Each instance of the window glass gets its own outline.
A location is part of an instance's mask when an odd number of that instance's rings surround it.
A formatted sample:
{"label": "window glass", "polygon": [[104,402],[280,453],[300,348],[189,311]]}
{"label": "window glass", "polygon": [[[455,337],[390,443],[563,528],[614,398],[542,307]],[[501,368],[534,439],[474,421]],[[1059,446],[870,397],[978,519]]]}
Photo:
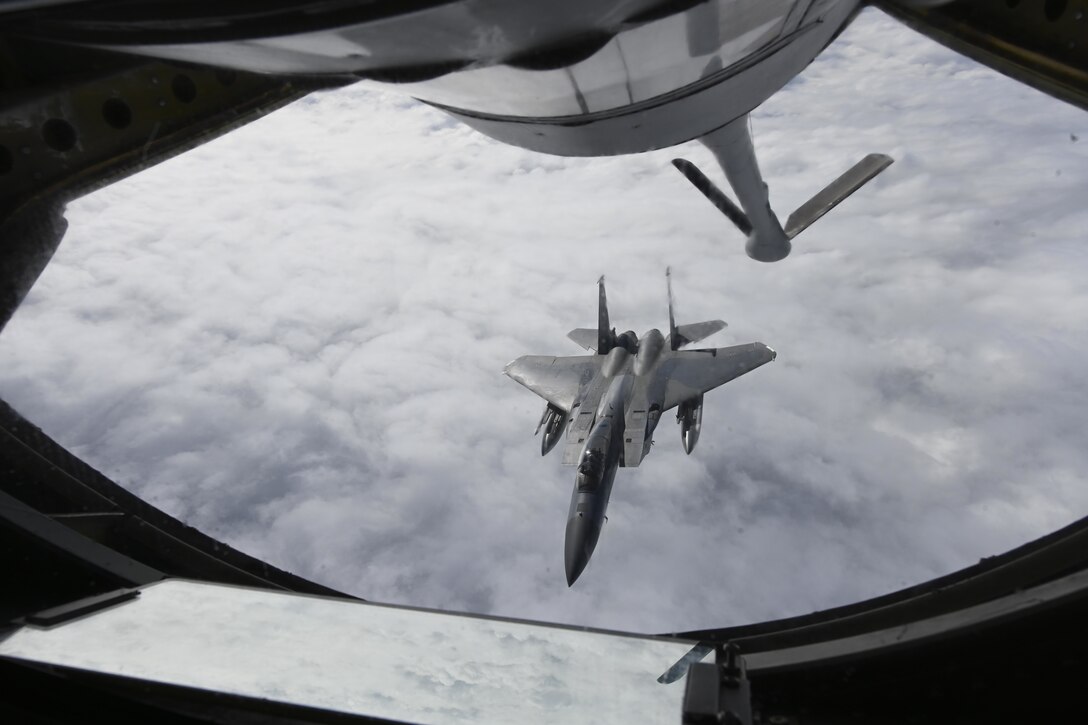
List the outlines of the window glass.
{"label": "window glass", "polygon": [[620,32],[593,55],[570,66],[551,70],[538,70],[499,65],[453,73],[425,82],[399,86],[421,99],[471,111],[490,114],[529,117],[558,117],[606,111],[645,101],[677,90],[728,68],[763,49],[793,29],[786,25],[796,0],[717,0]]}
{"label": "window glass", "polygon": [[22,628],[0,644],[0,655],[352,713],[423,723],[655,723],[679,721],[684,684],[661,685],[655,680],[692,647],[690,642],[609,634],[229,586],[170,580],[146,587],[139,598],[53,629]]}

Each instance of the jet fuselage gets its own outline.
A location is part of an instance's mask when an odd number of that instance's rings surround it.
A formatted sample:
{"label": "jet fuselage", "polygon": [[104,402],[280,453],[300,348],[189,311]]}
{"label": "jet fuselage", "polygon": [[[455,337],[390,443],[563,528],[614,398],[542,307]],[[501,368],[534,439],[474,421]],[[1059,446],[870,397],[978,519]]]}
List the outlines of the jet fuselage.
{"label": "jet fuselage", "polygon": [[[565,536],[565,567],[568,585],[578,578],[592,555],[602,530],[616,472],[623,458],[626,428],[625,423],[633,393],[638,389],[646,389],[645,380],[657,370],[665,345],[662,333],[654,328],[646,334],[641,341],[630,331],[621,336],[625,343],[610,350],[601,372],[610,380],[597,408],[595,422],[581,452],[572,493]],[[641,441],[648,445],[658,421],[659,415],[648,422],[645,432],[637,431]],[[657,400],[658,410],[662,401]]]}

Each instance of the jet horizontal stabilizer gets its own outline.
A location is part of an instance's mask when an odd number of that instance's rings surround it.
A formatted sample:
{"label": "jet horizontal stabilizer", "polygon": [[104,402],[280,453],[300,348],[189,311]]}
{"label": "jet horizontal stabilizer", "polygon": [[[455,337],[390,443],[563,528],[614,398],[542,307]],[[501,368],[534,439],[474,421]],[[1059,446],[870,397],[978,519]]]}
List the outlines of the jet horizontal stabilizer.
{"label": "jet horizontal stabilizer", "polygon": [[666,273],[669,313],[669,335],[668,339],[669,349],[675,351],[686,345],[700,341],[725,328],[727,324],[721,320],[717,320],[677,325],[676,320],[675,304],[671,282],[671,269],[667,268]]}
{"label": "jet horizontal stabilizer", "polygon": [[596,353],[599,340],[599,333],[597,329],[581,328],[576,328],[567,333],[568,338],[588,351]]}
{"label": "jet horizontal stabilizer", "polygon": [[721,320],[708,321],[686,324],[676,326],[676,345],[671,349],[678,349],[689,344],[699,342],[708,337],[727,327],[727,323]]}
{"label": "jet horizontal stabilizer", "polygon": [[869,154],[819,192],[790,215],[785,226],[785,231],[788,238],[792,239],[887,168],[893,163],[893,158],[883,154]]}

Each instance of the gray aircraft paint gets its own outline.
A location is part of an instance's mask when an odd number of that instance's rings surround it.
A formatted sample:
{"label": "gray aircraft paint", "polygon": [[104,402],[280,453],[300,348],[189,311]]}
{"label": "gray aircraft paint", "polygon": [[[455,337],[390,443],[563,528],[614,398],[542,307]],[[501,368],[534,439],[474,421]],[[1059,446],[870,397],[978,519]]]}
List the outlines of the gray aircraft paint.
{"label": "gray aircraft paint", "polygon": [[804,69],[852,18],[859,5],[858,0],[710,0],[653,21],[626,27],[590,56],[560,68],[528,69],[506,64],[473,67],[407,86],[415,97],[439,107],[479,131],[505,143],[555,155],[598,156],[644,152],[698,139],[714,156],[739,202],[739,208],[690,162],[680,159],[673,163],[743,232],[748,256],[760,262],[777,262],[789,256],[794,237],[886,168],[892,159],[873,153],[840,176],[792,214],[784,227],[770,206],[769,191],[758,164],[751,135],[749,114]]}
{"label": "gray aircraft paint", "polygon": [[565,422],[566,438],[562,463],[579,467],[568,513],[565,542],[565,568],[568,585],[572,585],[586,566],[600,536],[617,467],[637,467],[650,450],[657,425],[665,412],[681,405],[681,435],[685,451],[690,454],[699,435],[703,394],[774,359],[777,353],[759,341],[730,347],[682,351],[680,347],[699,340],[727,326],[719,320],[676,326],[670,284],[669,289],[670,337],[653,328],[640,338],[629,332],[617,336],[609,325],[603,276],[599,281],[599,330],[576,329],[567,336],[597,354],[564,357],[524,356],[508,364],[503,372],[549,402],[537,430],[547,427],[541,453],[551,451]]}

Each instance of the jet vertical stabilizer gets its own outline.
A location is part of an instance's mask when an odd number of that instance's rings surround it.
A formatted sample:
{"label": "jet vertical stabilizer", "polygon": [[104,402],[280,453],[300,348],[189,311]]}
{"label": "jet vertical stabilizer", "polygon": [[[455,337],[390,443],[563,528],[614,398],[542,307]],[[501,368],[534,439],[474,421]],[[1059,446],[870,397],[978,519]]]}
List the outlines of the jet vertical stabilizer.
{"label": "jet vertical stabilizer", "polygon": [[604,276],[603,275],[598,279],[599,293],[598,328],[598,333],[597,354],[606,354],[613,348],[615,335],[610,326],[607,304]]}
{"label": "jet vertical stabilizer", "polygon": [[598,279],[599,293],[598,316],[598,325],[596,329],[588,328],[576,328],[567,333],[568,338],[587,350],[602,355],[607,355],[610,350],[620,344],[625,343],[621,335],[618,339],[615,331],[610,325],[604,279],[603,275]]}
{"label": "jet vertical stabilizer", "polygon": [[674,297],[671,282],[671,268],[666,268],[666,276],[669,311],[669,346],[672,351],[676,351],[685,345],[700,341],[728,326],[723,320],[716,320],[680,325],[676,324]]}
{"label": "jet vertical stabilizer", "polygon": [[767,186],[759,170],[749,129],[749,115],[744,115],[699,139],[715,156],[740,202],[740,208],[692,163],[684,159],[673,159],[673,165],[747,237],[746,253],[756,261],[773,262],[785,258],[791,251],[791,240],[893,163],[891,158],[882,154],[869,154],[791,214],[784,229],[770,205]]}
{"label": "jet vertical stabilizer", "polygon": [[666,276],[668,303],[669,327],[669,332],[670,348],[674,351],[680,347],[680,339],[675,320],[675,310],[674,297],[671,282],[671,268],[666,267]]}

